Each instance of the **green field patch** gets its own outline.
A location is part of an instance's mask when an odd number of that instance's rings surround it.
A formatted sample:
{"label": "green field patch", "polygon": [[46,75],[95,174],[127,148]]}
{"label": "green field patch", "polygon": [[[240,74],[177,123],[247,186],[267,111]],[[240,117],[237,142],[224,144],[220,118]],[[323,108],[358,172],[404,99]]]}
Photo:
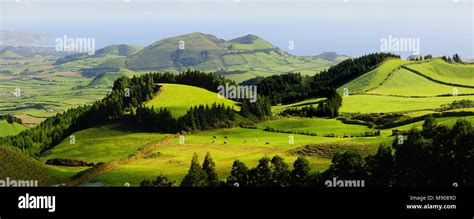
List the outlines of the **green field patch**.
{"label": "green field patch", "polygon": [[80,169],[60,169],[42,164],[42,163],[26,155],[15,149],[3,146],[0,145],[0,180],[6,180],[7,176],[11,180],[37,180],[39,186],[47,186],[57,184],[64,182],[68,178],[76,173]]}
{"label": "green field patch", "polygon": [[15,135],[28,128],[18,123],[9,123],[5,120],[0,120],[0,137]]}
{"label": "green field patch", "polygon": [[437,83],[430,80],[405,69],[401,69],[393,73],[391,78],[387,80],[384,84],[376,89],[367,93],[383,95],[408,96],[429,96],[448,95],[452,95],[456,89],[457,94],[474,94],[474,89],[470,88],[456,87]]}
{"label": "green field patch", "polygon": [[[166,175],[171,179],[180,182],[188,170],[191,158],[194,153],[197,153],[202,161],[207,152],[211,153],[212,157],[216,164],[216,170],[220,178],[224,179],[229,175],[233,162],[238,159],[244,162],[250,167],[257,165],[259,159],[265,156],[271,157],[275,155],[279,155],[283,157],[287,163],[291,164],[297,159],[298,155],[290,153],[290,150],[309,144],[318,144],[336,142],[353,142],[354,145],[367,145],[367,151],[375,151],[379,144],[385,142],[389,142],[393,139],[386,137],[354,138],[350,139],[340,138],[327,138],[318,136],[292,135],[294,138],[294,144],[289,143],[289,134],[268,132],[258,129],[233,128],[211,131],[207,131],[185,136],[185,143],[180,145],[178,137],[170,144],[161,146],[151,153],[157,155],[139,160],[131,164],[121,166],[109,172],[99,175],[90,181],[99,181],[111,185],[123,186],[125,182],[134,185],[138,185],[144,179],[151,179],[161,174]],[[331,162],[331,158],[323,158],[315,156],[308,156],[307,158],[313,171],[319,170],[320,171],[327,169]]]}
{"label": "green field patch", "polygon": [[373,145],[369,144],[364,144],[352,142],[334,142],[332,143],[312,144],[303,146],[295,149],[293,149],[289,152],[298,156],[314,156],[327,159],[331,159],[335,154],[339,152],[343,152],[349,150],[354,150],[358,152],[363,156],[369,155],[375,151]]}
{"label": "green field patch", "polygon": [[427,62],[417,64],[407,65],[407,67],[417,71],[431,78],[448,83],[465,85],[472,86],[474,85],[474,65],[470,64],[458,64],[448,63],[441,59],[434,59]]}
{"label": "green field patch", "polygon": [[50,151],[47,156],[42,157],[41,160],[45,161],[49,159],[58,158],[81,160],[88,162],[92,162],[96,163],[101,162],[107,162],[127,157],[148,142],[162,138],[166,136],[166,134],[149,133],[143,133],[135,131],[124,124],[105,124],[100,126],[87,129],[73,133],[74,143],[71,143],[71,137],[65,139],[59,144],[52,149]]}
{"label": "green field patch", "polygon": [[338,88],[338,92],[342,94],[344,88],[347,88],[350,94],[355,94],[362,93],[380,86],[389,75],[392,72],[397,69],[402,65],[411,62],[406,60],[396,59],[389,59],[381,64],[375,69],[357,78]]}
{"label": "green field patch", "polygon": [[377,130],[361,125],[345,124],[338,120],[334,119],[312,118],[285,118],[287,119],[276,120],[264,122],[257,125],[258,129],[263,129],[267,127],[273,128],[279,130],[283,130],[299,132],[310,132],[315,133],[319,136],[333,135],[338,136],[350,135],[376,131]]}
{"label": "green field patch", "polygon": [[440,108],[441,105],[451,103],[455,100],[460,100],[465,99],[474,100],[474,96],[459,96],[437,97],[418,98],[400,97],[391,96],[369,95],[352,95],[343,97],[343,104],[341,108],[340,107],[340,112],[361,113],[376,113],[399,112],[415,111],[424,110],[430,110]]}

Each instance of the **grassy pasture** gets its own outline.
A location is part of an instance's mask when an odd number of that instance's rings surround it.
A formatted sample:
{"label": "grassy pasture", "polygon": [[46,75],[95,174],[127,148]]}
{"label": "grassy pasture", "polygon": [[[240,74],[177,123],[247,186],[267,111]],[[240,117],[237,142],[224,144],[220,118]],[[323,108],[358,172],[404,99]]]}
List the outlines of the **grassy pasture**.
{"label": "grassy pasture", "polygon": [[344,88],[348,89],[350,94],[355,94],[362,93],[368,90],[375,88],[381,84],[388,76],[392,71],[396,70],[399,66],[411,62],[406,60],[396,59],[389,59],[381,64],[375,69],[366,73],[363,75],[353,80],[338,88],[338,92],[342,93]]}
{"label": "grassy pasture", "polygon": [[406,67],[408,67],[422,73],[427,76],[434,79],[450,83],[457,84],[473,86],[474,84],[474,65],[462,64],[456,64],[448,63],[441,59],[434,59],[425,63],[409,65]]}
{"label": "grassy pasture", "polygon": [[5,120],[0,120],[0,137],[15,135],[28,128],[20,124],[16,123],[11,124],[9,123]]}
{"label": "grassy pasture", "polygon": [[62,158],[83,160],[89,162],[108,162],[126,157],[134,152],[143,145],[151,141],[163,138],[165,134],[148,133],[136,132],[122,124],[105,124],[96,127],[80,131],[73,134],[75,141],[73,145],[71,142],[71,138],[66,138],[58,145],[52,149],[50,154],[40,159],[44,161],[54,158]]}
{"label": "grassy pasture", "polygon": [[398,97],[392,96],[370,95],[351,95],[343,98],[343,104],[339,111],[344,112],[377,113],[397,112],[416,111],[421,110],[434,109],[438,108],[443,104],[451,103],[452,101],[465,99],[474,100],[474,96],[458,96],[438,97],[418,98]]}
{"label": "grassy pasture", "polygon": [[[207,152],[210,152],[216,164],[216,169],[221,179],[225,179],[229,175],[231,168],[233,162],[238,159],[246,163],[249,167],[253,167],[257,164],[259,159],[265,156],[271,157],[275,155],[279,155],[283,157],[287,163],[292,164],[298,155],[289,153],[290,151],[308,144],[321,144],[328,147],[332,144],[337,144],[343,147],[351,148],[355,145],[359,145],[361,150],[374,152],[380,143],[385,142],[390,142],[391,138],[386,137],[378,139],[374,138],[355,138],[351,139],[335,138],[326,138],[317,136],[293,135],[295,140],[294,144],[289,144],[288,140],[289,134],[267,132],[257,129],[232,128],[198,133],[193,135],[185,136],[185,144],[179,144],[177,139],[171,144],[162,146],[154,151],[152,157],[141,159],[133,163],[121,166],[116,169],[98,176],[91,181],[100,181],[107,184],[121,186],[127,182],[133,185],[137,185],[144,179],[149,178],[153,178],[160,174],[166,175],[170,178],[178,182],[182,180],[189,167],[191,157],[195,152],[199,155],[201,162]],[[314,156],[307,156],[313,171],[326,169],[330,164],[330,158]],[[330,151],[331,155],[337,151]],[[212,138],[216,135],[216,139]],[[223,137],[227,136],[227,140]]]}
{"label": "grassy pasture", "polygon": [[[450,86],[433,82],[419,75],[413,73],[405,69],[401,69],[396,71],[391,78],[387,80],[384,84],[376,89],[369,92],[367,92],[371,94],[388,95],[411,96],[429,96],[448,95],[452,95],[456,88],[458,94],[474,94],[474,89],[470,88],[466,88],[460,87]],[[474,79],[474,73],[473,76]]]}

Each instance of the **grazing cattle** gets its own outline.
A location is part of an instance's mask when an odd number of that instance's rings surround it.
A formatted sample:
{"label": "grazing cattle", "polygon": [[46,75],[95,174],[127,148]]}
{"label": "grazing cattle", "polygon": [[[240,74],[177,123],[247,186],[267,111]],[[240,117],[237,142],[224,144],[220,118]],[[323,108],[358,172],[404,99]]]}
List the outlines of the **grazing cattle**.
{"label": "grazing cattle", "polygon": [[226,136],[224,136],[224,139],[228,139],[228,137]]}
{"label": "grazing cattle", "polygon": [[213,136],[212,139],[216,139],[216,136]]}
{"label": "grazing cattle", "polygon": [[227,144],[227,142],[225,141],[222,143]]}
{"label": "grazing cattle", "polygon": [[271,144],[269,142],[265,142],[266,146],[267,145]]}

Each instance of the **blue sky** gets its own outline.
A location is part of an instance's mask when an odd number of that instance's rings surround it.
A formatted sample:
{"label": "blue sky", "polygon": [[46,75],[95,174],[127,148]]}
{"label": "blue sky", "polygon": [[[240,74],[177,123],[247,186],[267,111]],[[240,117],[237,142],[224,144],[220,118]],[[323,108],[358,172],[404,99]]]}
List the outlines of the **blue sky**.
{"label": "blue sky", "polygon": [[301,55],[315,55],[325,51],[332,51],[353,56],[380,51],[380,39],[390,36],[397,38],[419,38],[421,53],[426,54],[440,55],[458,53],[465,57],[474,57],[473,29],[474,11],[472,0],[417,0],[413,1],[375,0],[349,0],[349,2],[324,0],[313,1],[305,0],[293,1],[247,0],[226,0],[222,1],[212,0],[130,0],[129,4],[121,0],[76,1],[62,0],[1,0],[0,29],[29,31],[51,33],[60,36],[67,35],[71,37],[88,37],[95,38],[97,47],[121,43],[145,46],[163,38],[197,31],[212,34],[223,39],[229,39],[248,34],[258,35],[283,49],[287,49],[289,40],[295,41],[295,49],[291,53]]}

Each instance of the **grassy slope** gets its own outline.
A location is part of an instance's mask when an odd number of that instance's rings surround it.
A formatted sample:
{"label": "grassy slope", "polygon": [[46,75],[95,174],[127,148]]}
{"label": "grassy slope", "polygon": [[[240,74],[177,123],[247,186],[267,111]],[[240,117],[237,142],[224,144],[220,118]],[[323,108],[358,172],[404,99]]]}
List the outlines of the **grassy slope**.
{"label": "grassy slope", "polygon": [[108,162],[126,157],[134,152],[143,145],[151,141],[156,140],[165,136],[165,134],[147,133],[136,132],[130,129],[123,124],[107,124],[73,133],[75,140],[75,144],[70,144],[70,138],[66,138],[58,145],[52,149],[50,154],[41,158],[44,161],[54,158],[63,158],[83,160],[89,162]]}
{"label": "grassy slope", "polygon": [[[232,71],[234,70],[245,71],[245,73],[226,75],[226,77],[240,82],[258,76],[268,76],[293,71],[297,71],[303,74],[312,75],[336,63],[316,57],[309,59],[290,55],[280,50],[263,52],[262,49],[278,49],[266,41],[257,37],[250,43],[242,43],[238,41],[222,41],[212,36],[200,33],[192,33],[179,36],[168,38],[158,41],[129,57],[106,61],[99,65],[98,68],[104,67],[119,68],[125,67],[125,61],[128,63],[126,67],[134,70],[141,69],[155,70],[176,72],[190,68],[205,71],[212,71],[223,70]],[[187,59],[201,60],[195,64],[189,65],[171,58],[176,56],[176,52],[179,47],[180,42],[184,42],[185,48],[180,54],[180,60]],[[202,50],[207,52],[207,58],[203,59],[201,55]]]}
{"label": "grassy slope", "polygon": [[122,76],[132,77],[134,75],[139,75],[139,74],[133,71],[123,68],[118,71],[106,72],[105,72],[98,74],[88,85],[88,86],[95,87],[112,87],[115,80]]}
{"label": "grassy slope", "polygon": [[229,44],[231,44],[234,48],[236,50],[241,51],[259,49],[264,49],[273,48],[273,45],[272,45],[266,41],[260,38],[256,38],[252,43],[246,44],[235,42],[230,41]]}
{"label": "grassy slope", "polygon": [[321,136],[328,134],[342,135],[347,134],[357,134],[369,131],[376,131],[373,129],[365,127],[367,126],[345,124],[338,120],[334,119],[310,118],[287,118],[284,119],[269,121],[258,124],[258,128],[264,129],[265,127],[269,127],[281,130],[300,131],[305,131],[314,132]]}
{"label": "grassy slope", "polygon": [[452,101],[457,100],[467,99],[474,100],[474,96],[440,97],[418,98],[397,97],[387,96],[365,95],[351,95],[353,96],[343,97],[343,104],[339,111],[344,112],[356,112],[365,113],[398,112],[418,110],[439,108],[443,104],[451,103]]}
{"label": "grassy slope", "polygon": [[[372,94],[406,96],[430,96],[445,95],[449,95],[453,94],[454,86],[450,86],[433,82],[419,75],[413,73],[405,69],[400,69],[394,73],[392,77],[388,80],[380,87],[376,89],[369,92],[368,93]],[[474,94],[474,89],[468,88],[457,87],[458,94]]]}
{"label": "grassy slope", "polygon": [[20,58],[23,56],[16,54],[16,53],[12,51],[7,49],[8,50],[4,50],[0,52],[0,58],[12,59],[16,58]]}
{"label": "grassy slope", "polygon": [[11,124],[9,123],[5,120],[0,120],[0,137],[12,135],[15,135],[24,130],[27,129],[26,127],[20,124],[16,123]]}
{"label": "grassy slope", "polygon": [[[474,69],[473,66],[466,65],[450,64],[438,59],[434,59],[429,61],[417,64],[410,64],[410,62],[398,59],[392,59],[384,62],[381,66],[342,86],[337,90],[342,93],[344,88],[348,87],[350,96],[343,97],[343,105],[340,110],[342,112],[358,112],[362,113],[393,112],[418,111],[423,111],[427,113],[443,104],[450,103],[455,100],[467,99],[474,100],[474,95],[465,96],[429,97],[425,96],[447,95],[452,94],[454,87],[434,82],[404,69],[396,70],[399,65],[405,64],[409,67],[420,71],[426,75],[443,81],[452,83],[457,82],[468,82],[474,78],[470,69]],[[474,94],[474,89],[462,88],[457,87],[458,94]],[[384,79],[395,69],[393,75],[384,81]],[[417,98],[411,98],[415,96],[419,97]]]}
{"label": "grassy slope", "polygon": [[347,83],[339,88],[338,90],[341,94],[344,88],[348,88],[350,94],[362,93],[367,90],[372,89],[376,87],[381,84],[384,80],[393,70],[397,69],[400,65],[404,64],[409,63],[409,61],[398,59],[391,59],[384,62],[379,66],[375,69]]}
{"label": "grassy slope", "polygon": [[441,59],[434,59],[427,63],[408,65],[407,67],[421,72],[425,75],[434,79],[450,83],[465,85],[470,85],[470,86],[474,85],[474,65],[451,64],[446,62]]}
{"label": "grassy slope", "polygon": [[38,185],[43,186],[51,185],[64,182],[67,178],[71,176],[76,172],[80,170],[76,168],[58,168],[45,165],[38,161],[21,153],[20,152],[4,146],[0,146],[0,179],[5,180],[8,176],[10,179],[21,180],[38,180]]}
{"label": "grassy slope", "polygon": [[234,107],[237,111],[239,108],[236,104],[236,102],[223,98],[221,99],[217,97],[217,94],[204,89],[192,86],[176,84],[162,84],[161,83],[162,87],[156,98],[146,103],[146,107],[154,107],[154,109],[158,109],[161,107],[165,107],[169,109],[174,117],[179,117],[185,114],[187,110],[191,107],[198,105],[211,105],[214,103],[222,104],[223,103],[227,106]]}

